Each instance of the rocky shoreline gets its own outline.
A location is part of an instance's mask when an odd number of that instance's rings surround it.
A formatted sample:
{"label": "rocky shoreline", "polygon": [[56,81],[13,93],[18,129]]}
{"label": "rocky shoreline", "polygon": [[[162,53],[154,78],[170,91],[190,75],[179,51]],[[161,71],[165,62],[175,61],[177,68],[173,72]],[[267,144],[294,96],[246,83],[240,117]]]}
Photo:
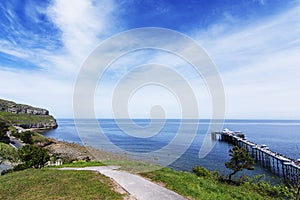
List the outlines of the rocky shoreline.
{"label": "rocky shoreline", "polygon": [[51,154],[56,155],[58,155],[68,160],[68,161],[77,160],[86,160],[84,159],[88,158],[91,160],[103,161],[104,160],[127,160],[129,159],[126,155],[122,154],[117,154],[100,150],[89,146],[84,146],[74,143],[70,143],[56,140],[51,138],[46,138],[50,141],[48,145],[43,148],[47,149]]}
{"label": "rocky shoreline", "polygon": [[[50,154],[55,155],[62,159],[64,163],[69,162],[80,160],[93,160],[97,161],[112,160],[129,160],[129,159],[126,155],[116,154],[104,151],[87,146],[82,146],[78,144],[74,143],[70,143],[56,140],[51,138],[47,138],[46,137],[47,141],[43,143],[38,143],[35,145],[41,146],[47,150],[48,150]],[[6,161],[3,161],[0,165],[0,173],[1,175],[1,171],[6,170],[15,166],[17,164]]]}

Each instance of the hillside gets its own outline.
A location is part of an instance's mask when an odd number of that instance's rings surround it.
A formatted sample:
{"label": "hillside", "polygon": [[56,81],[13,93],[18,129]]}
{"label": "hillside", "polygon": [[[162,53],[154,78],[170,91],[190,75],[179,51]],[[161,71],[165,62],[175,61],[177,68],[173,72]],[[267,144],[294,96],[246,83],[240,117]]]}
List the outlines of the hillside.
{"label": "hillside", "polygon": [[29,105],[19,104],[18,104],[14,102],[1,99],[0,100],[0,118],[5,119],[5,120],[10,122],[12,125],[19,126],[26,129],[30,128],[45,129],[52,129],[57,127],[58,126],[54,117],[50,115],[48,110],[41,108],[37,108]]}
{"label": "hillside", "polygon": [[[34,169],[29,169],[22,171],[12,173],[4,176],[0,176],[0,199],[79,199],[128,199],[128,194],[122,192],[123,195],[117,194],[121,191],[114,190],[120,187],[110,179],[100,174],[94,173],[90,171],[59,171],[54,168],[44,168],[40,170]],[[180,172],[167,168],[161,168],[161,169],[145,173],[138,174],[180,194],[188,199],[217,199],[221,200],[234,199],[255,199],[259,200],[274,199],[295,199],[296,191],[283,185],[272,186],[266,183],[259,181],[255,183],[252,179],[238,185],[221,182],[216,179],[216,173],[208,171],[200,176],[187,172]],[[144,163],[129,161],[109,160],[108,164],[117,166],[121,166],[121,171],[128,171],[128,165],[132,168],[148,167],[153,168]],[[64,165],[60,167],[72,167],[102,166],[102,162],[76,162]]]}
{"label": "hillside", "polygon": [[32,169],[28,169],[26,170],[12,173],[4,176],[0,176],[0,199],[13,199],[11,200],[24,199],[122,199],[126,197],[126,193],[122,195],[115,191],[116,186],[110,179],[100,174],[88,171],[62,171],[47,169],[38,170]]}

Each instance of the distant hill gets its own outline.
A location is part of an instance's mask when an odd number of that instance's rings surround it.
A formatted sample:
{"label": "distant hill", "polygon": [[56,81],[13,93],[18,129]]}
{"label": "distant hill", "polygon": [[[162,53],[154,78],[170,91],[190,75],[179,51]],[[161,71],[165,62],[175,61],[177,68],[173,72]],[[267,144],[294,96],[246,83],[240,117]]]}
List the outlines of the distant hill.
{"label": "distant hill", "polygon": [[49,111],[43,108],[37,108],[29,105],[19,104],[18,104],[14,102],[1,99],[0,100],[0,118],[1,118],[11,123],[12,125],[19,126],[26,129],[30,128],[43,129],[52,129],[57,127],[58,126],[54,117],[50,115],[49,116]]}

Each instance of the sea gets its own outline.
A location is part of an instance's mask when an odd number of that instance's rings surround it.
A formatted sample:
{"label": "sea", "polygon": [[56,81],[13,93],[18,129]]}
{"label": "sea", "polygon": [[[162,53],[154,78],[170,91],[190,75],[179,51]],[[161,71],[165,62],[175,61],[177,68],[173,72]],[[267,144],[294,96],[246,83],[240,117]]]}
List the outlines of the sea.
{"label": "sea", "polygon": [[[138,119],[132,120],[122,119],[124,120],[104,119],[93,120],[85,119],[76,120],[72,119],[58,119],[58,128],[44,133],[45,136],[62,141],[71,142],[94,147],[109,152],[124,154],[135,159],[148,161],[175,169],[179,171],[191,171],[194,166],[200,165],[212,171],[216,170],[223,174],[228,174],[229,172],[225,167],[224,163],[230,160],[228,151],[232,148],[232,145],[218,140],[212,136],[209,129],[212,125],[212,121],[207,119],[191,120],[170,119],[164,120]],[[270,149],[293,159],[300,159],[300,120],[225,120],[223,124],[218,124],[220,129],[214,131],[221,131],[224,127],[234,131],[241,131],[245,134],[247,139],[259,145],[266,144]],[[267,180],[276,179],[267,169],[264,169],[259,166],[255,166],[255,170],[251,171],[245,170],[240,174],[247,175],[252,177],[256,175],[264,174]],[[205,157],[199,156],[199,151],[204,144],[208,144],[209,148]]]}

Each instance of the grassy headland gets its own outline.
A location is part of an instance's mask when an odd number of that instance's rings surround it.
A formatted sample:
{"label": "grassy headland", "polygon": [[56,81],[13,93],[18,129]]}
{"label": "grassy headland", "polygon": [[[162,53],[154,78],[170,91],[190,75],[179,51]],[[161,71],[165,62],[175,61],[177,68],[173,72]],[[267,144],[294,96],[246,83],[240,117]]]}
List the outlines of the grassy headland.
{"label": "grassy headland", "polygon": [[17,126],[28,129],[28,128],[43,129],[52,129],[57,127],[57,125],[56,121],[53,116],[49,115],[49,111],[43,108],[39,108],[28,105],[23,104],[19,104],[11,101],[0,99],[0,118],[1,118],[7,121],[12,125]]}
{"label": "grassy headland", "polygon": [[11,123],[13,125],[24,127],[25,125],[25,128],[42,128],[40,129],[54,128],[57,126],[56,121],[53,116],[49,115],[35,115],[24,113],[15,114],[13,113],[0,111],[0,117]]}

